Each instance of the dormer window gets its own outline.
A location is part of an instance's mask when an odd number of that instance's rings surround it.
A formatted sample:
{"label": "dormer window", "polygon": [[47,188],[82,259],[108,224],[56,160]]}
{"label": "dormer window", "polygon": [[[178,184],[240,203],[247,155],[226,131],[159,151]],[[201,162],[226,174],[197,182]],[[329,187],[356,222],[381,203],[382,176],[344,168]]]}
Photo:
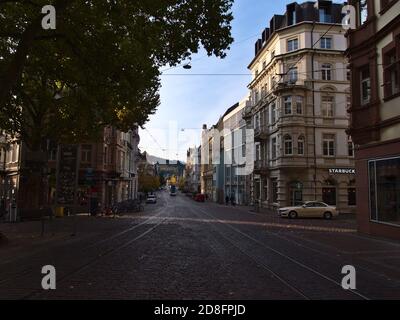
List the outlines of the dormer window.
{"label": "dormer window", "polygon": [[332,17],[330,13],[329,13],[327,8],[320,8],[319,11],[319,19],[321,23],[331,23],[332,21]]}
{"label": "dormer window", "polygon": [[289,12],[288,18],[289,22],[288,20],[288,25],[293,25],[297,23],[297,17],[296,12],[297,11],[293,10]]}

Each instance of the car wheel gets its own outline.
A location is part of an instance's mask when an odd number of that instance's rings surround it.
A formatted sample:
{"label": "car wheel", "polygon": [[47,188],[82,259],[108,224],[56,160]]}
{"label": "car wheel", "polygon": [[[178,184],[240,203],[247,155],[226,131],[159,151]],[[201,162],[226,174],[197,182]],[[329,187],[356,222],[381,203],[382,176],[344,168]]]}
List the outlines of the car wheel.
{"label": "car wheel", "polygon": [[328,220],[332,220],[333,218],[333,216],[331,212],[328,212],[324,213],[324,219]]}
{"label": "car wheel", "polygon": [[289,213],[289,218],[292,219],[297,219],[298,217],[298,216],[297,212],[293,211]]}

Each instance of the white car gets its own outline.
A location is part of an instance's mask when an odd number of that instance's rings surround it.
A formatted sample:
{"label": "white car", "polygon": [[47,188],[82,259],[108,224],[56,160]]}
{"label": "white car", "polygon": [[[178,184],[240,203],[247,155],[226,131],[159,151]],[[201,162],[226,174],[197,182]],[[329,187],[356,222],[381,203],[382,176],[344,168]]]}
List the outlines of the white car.
{"label": "white car", "polygon": [[279,217],[285,217],[293,219],[300,218],[306,218],[310,217],[317,218],[323,218],[329,220],[339,216],[339,213],[336,207],[330,206],[328,204],[321,202],[308,202],[304,204],[298,206],[279,208]]}
{"label": "white car", "polygon": [[155,204],[157,203],[157,199],[155,195],[148,195],[147,198],[146,203],[149,204]]}

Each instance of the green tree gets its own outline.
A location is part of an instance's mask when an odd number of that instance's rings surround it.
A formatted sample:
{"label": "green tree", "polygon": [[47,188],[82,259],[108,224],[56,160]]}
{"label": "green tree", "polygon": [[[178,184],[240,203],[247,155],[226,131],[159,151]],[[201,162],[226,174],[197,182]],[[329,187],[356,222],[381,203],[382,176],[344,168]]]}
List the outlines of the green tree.
{"label": "green tree", "polygon": [[[67,0],[48,0],[24,1],[0,0],[0,128],[19,139],[34,152],[45,152],[46,141],[51,140],[58,142],[79,142],[94,138],[104,126],[111,125],[122,130],[128,130],[135,124],[143,126],[159,105],[160,67],[168,65],[174,66],[189,58],[203,46],[208,54],[223,58],[232,41],[230,24],[232,19],[231,8],[233,0],[93,0],[89,1]],[[41,26],[41,7],[50,3],[55,6],[57,14],[57,30],[43,30]],[[43,181],[42,176],[37,176],[36,181]]]}

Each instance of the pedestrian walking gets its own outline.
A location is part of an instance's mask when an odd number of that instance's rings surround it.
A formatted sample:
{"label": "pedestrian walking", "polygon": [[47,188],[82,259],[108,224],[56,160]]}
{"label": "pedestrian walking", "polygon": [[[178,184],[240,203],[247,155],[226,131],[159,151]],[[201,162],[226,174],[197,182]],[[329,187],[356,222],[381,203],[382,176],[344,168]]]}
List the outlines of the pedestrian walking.
{"label": "pedestrian walking", "polygon": [[225,199],[225,202],[228,207],[229,205],[230,199],[228,195],[227,195]]}
{"label": "pedestrian walking", "polygon": [[235,206],[235,199],[233,195],[231,197],[231,202],[232,206]]}

